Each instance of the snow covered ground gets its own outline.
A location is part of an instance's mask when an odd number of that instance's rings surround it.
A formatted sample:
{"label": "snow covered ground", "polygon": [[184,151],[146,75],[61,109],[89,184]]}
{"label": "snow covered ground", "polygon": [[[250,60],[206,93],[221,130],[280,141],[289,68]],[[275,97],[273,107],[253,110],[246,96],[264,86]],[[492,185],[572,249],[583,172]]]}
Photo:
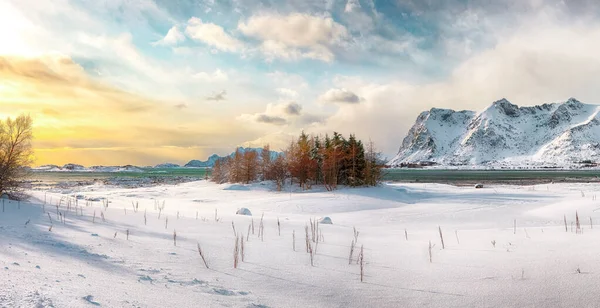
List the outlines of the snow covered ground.
{"label": "snow covered ground", "polygon": [[[593,184],[558,184],[527,186],[491,186],[481,189],[434,184],[391,184],[376,188],[342,189],[338,191],[273,192],[268,184],[240,185],[221,185],[200,181],[171,186],[160,186],[129,189],[97,185],[80,187],[75,191],[31,191],[32,203],[5,202],[0,218],[0,307],[391,307],[524,307],[595,306],[600,269],[600,212],[595,211],[600,204],[596,199],[600,186]],[[305,248],[304,229],[309,220],[329,216],[334,224],[320,226],[325,241],[318,244],[313,267]],[[256,230],[245,244],[245,261],[233,269],[234,230],[246,236],[253,219]],[[359,231],[358,246],[364,246],[365,276],[361,283],[356,248],[352,264],[348,264],[354,226]],[[65,223],[60,223],[56,205],[61,198],[70,196],[73,201],[79,194],[77,215],[74,201],[69,212],[64,198],[58,210],[66,215]],[[570,231],[577,210],[581,223],[583,234]],[[258,237],[259,221],[264,212],[264,242]],[[254,216],[234,215],[239,208],[248,208]],[[199,242],[210,269],[204,266],[197,249]],[[155,200],[165,207],[159,220]],[[441,244],[438,227],[443,231],[445,250]],[[429,240],[433,244],[431,264],[428,252]],[[108,199],[108,209],[103,208],[102,201],[87,201]],[[140,204],[138,212],[134,214],[132,202]],[[562,216],[566,215],[568,229],[566,233]],[[590,218],[599,225],[591,229]],[[292,241],[293,231],[296,237],[295,252]],[[177,235],[177,246],[173,240],[174,230]],[[278,235],[277,218],[282,226]],[[220,220],[215,222],[215,209]]]}

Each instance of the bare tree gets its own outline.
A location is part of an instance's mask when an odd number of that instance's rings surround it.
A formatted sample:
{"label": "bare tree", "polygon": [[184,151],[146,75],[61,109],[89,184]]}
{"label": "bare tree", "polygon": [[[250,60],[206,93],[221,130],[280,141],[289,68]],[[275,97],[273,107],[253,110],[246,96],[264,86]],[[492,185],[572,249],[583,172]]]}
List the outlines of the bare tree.
{"label": "bare tree", "polygon": [[0,121],[0,195],[4,193],[14,194],[18,192],[19,183],[27,173],[26,167],[31,163],[33,154],[31,142],[33,137],[32,126],[32,118],[28,115],[21,115],[14,119],[8,118],[4,121]]}

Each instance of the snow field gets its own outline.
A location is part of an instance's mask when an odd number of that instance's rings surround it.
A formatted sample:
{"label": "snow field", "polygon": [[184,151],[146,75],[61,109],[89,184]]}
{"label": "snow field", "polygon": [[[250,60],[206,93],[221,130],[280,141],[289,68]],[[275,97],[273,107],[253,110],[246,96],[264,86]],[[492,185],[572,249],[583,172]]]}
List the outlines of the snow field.
{"label": "snow field", "polygon": [[[273,192],[267,183],[248,185],[218,185],[202,181],[177,185],[129,189],[91,185],[74,191],[32,191],[32,203],[6,203],[4,212],[0,213],[0,307],[403,307],[481,307],[594,305],[600,266],[596,260],[600,250],[600,218],[596,196],[600,187],[589,184],[557,184],[529,186],[498,186],[479,189],[433,184],[386,185],[376,188],[342,189],[336,192],[314,191]],[[325,239],[317,245],[313,267],[306,252],[304,228],[310,220],[329,216],[334,224],[319,226]],[[58,211],[67,213],[64,225],[57,220],[56,203],[62,196],[82,195],[89,199],[108,198],[107,210],[98,200],[88,207],[83,199],[76,202],[83,207],[83,216],[68,211],[63,200]],[[234,232],[232,226],[246,238],[253,219],[255,231],[245,243],[245,261],[233,269]],[[360,246],[364,246],[365,276],[362,284],[356,259]],[[354,226],[359,233],[352,264],[348,264]],[[576,210],[584,233],[570,232]],[[257,237],[260,220],[264,212],[264,241]],[[205,267],[197,251],[198,242],[206,257],[209,269]],[[159,220],[154,200],[166,204]],[[235,215],[239,208],[248,208],[254,216]],[[434,245],[430,264],[428,249],[429,240]],[[438,227],[442,229],[445,246],[442,250]],[[292,248],[292,231],[296,239],[296,252]],[[137,213],[133,211],[132,202],[140,204]],[[52,232],[48,231],[50,224],[48,212],[53,220]],[[589,217],[599,225],[591,229]],[[177,247],[173,240],[174,230],[177,234]],[[281,237],[277,228],[278,218],[281,225]],[[566,233],[563,214],[568,220]],[[517,221],[516,235],[512,224]],[[148,220],[144,225],[144,209]],[[219,221],[215,222],[215,208]],[[103,211],[106,221],[99,216]]]}

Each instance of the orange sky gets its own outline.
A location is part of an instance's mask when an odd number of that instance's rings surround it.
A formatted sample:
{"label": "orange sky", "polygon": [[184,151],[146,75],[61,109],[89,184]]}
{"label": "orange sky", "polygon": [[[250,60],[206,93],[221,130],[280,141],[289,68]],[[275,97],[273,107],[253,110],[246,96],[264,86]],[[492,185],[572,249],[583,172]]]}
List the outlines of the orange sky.
{"label": "orange sky", "polygon": [[214,118],[208,115],[174,107],[174,103],[157,101],[119,90],[87,77],[82,68],[67,57],[57,56],[45,56],[36,58],[0,57],[0,117],[15,116],[22,113],[30,114],[34,120],[34,145],[36,158],[35,165],[75,163],[86,165],[119,165],[128,164],[149,165],[168,161],[184,163],[192,159],[203,159],[214,152],[227,153],[243,140],[254,137],[251,130],[245,129],[237,122]]}

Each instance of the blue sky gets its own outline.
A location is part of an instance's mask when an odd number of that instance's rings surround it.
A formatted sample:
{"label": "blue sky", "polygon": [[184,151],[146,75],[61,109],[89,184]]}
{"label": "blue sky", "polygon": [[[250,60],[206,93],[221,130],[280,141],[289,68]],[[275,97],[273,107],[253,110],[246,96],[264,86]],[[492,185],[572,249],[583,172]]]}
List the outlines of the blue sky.
{"label": "blue sky", "polygon": [[[44,162],[64,157],[73,158],[86,153],[94,159],[79,159],[85,163],[110,163],[98,158],[105,156],[118,163],[150,164],[171,161],[182,163],[190,159],[201,159],[213,153],[225,154],[238,145],[259,146],[266,142],[280,148],[302,130],[319,134],[335,130],[345,134],[356,133],[361,139],[373,139],[386,156],[392,157],[418,113],[432,107],[481,110],[495,100],[505,97],[522,106],[565,100],[572,96],[593,104],[599,99],[595,77],[600,71],[600,61],[596,55],[600,40],[598,9],[593,1],[579,0],[478,0],[291,0],[287,1],[263,0],[1,0],[0,5],[0,56],[13,62],[17,58],[37,59],[43,69],[69,79],[89,91],[97,83],[123,92],[118,104],[98,103],[106,96],[96,93],[92,99],[76,91],[44,89],[45,98],[62,97],[35,103],[28,94],[19,94],[13,83],[4,82],[5,99],[0,114],[5,115],[27,112],[39,117],[38,126],[56,130],[54,138],[44,136],[36,143]],[[113,134],[94,126],[95,116],[105,119],[123,118],[114,128],[137,133],[116,143]],[[119,115],[115,105],[135,104],[123,110],[141,110],[136,114]],[[97,115],[86,113],[92,106],[105,109]],[[65,131],[91,131],[68,136]],[[47,111],[60,109],[73,111],[68,113]],[[62,155],[58,148],[74,155]]]}

